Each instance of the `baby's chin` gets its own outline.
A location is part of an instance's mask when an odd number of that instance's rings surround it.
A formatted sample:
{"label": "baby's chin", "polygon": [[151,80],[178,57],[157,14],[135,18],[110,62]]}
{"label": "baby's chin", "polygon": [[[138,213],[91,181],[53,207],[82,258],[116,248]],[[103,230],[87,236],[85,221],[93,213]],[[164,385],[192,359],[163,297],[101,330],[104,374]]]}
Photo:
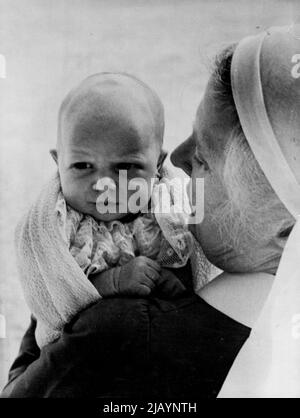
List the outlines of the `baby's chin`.
{"label": "baby's chin", "polygon": [[92,216],[95,220],[105,222],[109,222],[117,220],[121,220],[120,221],[124,218],[128,216],[128,213],[118,213],[118,209],[119,208],[113,208],[117,210],[117,212],[114,210],[109,211],[109,208],[107,208],[107,212],[103,213],[104,211],[105,210],[100,211],[98,210],[96,205],[93,205],[92,211],[91,209],[88,214]]}
{"label": "baby's chin", "polygon": [[112,213],[100,214],[98,211],[97,213],[92,215],[97,221],[105,222],[109,222],[117,220],[121,220],[120,221],[128,215],[123,213],[121,214],[110,214]]}
{"label": "baby's chin", "polygon": [[109,222],[117,220],[121,221],[127,219],[127,217],[135,214],[129,211],[125,212],[118,212],[122,208],[117,204],[106,206],[102,204],[98,205],[94,202],[86,202],[82,203],[71,199],[66,199],[67,204],[72,208],[80,213],[84,215],[88,215],[92,217],[99,222]]}

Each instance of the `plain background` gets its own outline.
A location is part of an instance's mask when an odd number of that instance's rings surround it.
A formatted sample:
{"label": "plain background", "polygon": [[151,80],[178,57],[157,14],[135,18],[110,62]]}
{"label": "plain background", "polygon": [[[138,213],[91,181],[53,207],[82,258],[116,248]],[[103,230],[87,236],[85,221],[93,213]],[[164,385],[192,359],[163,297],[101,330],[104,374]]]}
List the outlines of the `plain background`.
{"label": "plain background", "polygon": [[246,35],[257,33],[269,26],[289,24],[297,18],[297,0],[105,0],[0,0],[0,53],[6,57],[6,79],[0,79],[0,311],[5,314],[7,323],[7,339],[0,339],[0,387],[4,384],[9,366],[16,355],[22,334],[29,322],[29,312],[26,307],[19,284],[16,271],[13,238],[15,224],[35,197],[43,184],[55,170],[55,166],[48,153],[49,149],[55,146],[57,113],[59,105],[66,93],[88,75],[103,71],[125,71],[136,75],[155,89],[165,105],[166,119],[165,148],[169,152],[190,133],[195,112],[204,90],[213,57],[222,47],[239,40]]}

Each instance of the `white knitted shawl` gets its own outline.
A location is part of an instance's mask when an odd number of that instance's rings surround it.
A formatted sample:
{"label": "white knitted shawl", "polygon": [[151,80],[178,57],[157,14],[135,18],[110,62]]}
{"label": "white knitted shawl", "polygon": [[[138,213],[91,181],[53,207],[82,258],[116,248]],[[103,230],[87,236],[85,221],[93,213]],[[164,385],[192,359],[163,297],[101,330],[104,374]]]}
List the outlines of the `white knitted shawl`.
{"label": "white knitted shawl", "polygon": [[[58,172],[45,186],[39,196],[26,215],[22,218],[17,227],[15,240],[18,270],[26,301],[32,313],[37,320],[36,340],[40,348],[59,337],[65,325],[79,312],[102,298],[69,251],[69,242],[64,228],[65,222],[55,209],[61,187]],[[195,292],[199,291],[212,277],[212,267],[204,255],[200,245],[195,241],[191,261]],[[166,238],[174,249],[176,245],[176,222],[178,226],[178,219],[170,217],[158,216],[157,220]]]}
{"label": "white knitted shawl", "polygon": [[101,298],[96,289],[86,276],[69,251],[69,245],[59,224],[60,220],[55,209],[58,194],[60,190],[60,180],[57,174],[43,189],[38,198],[16,228],[16,248],[19,273],[26,301],[33,315],[38,319],[37,323],[36,338],[38,345],[42,346],[59,337],[63,326],[81,310],[93,303],[97,302]]}

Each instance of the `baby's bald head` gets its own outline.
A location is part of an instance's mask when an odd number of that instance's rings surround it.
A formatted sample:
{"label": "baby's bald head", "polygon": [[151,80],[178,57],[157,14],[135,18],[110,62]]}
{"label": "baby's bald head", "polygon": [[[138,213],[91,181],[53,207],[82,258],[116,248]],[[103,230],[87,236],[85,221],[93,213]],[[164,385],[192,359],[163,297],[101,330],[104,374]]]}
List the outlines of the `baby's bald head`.
{"label": "baby's bald head", "polygon": [[63,151],[65,143],[70,140],[70,136],[74,136],[74,132],[77,131],[77,137],[81,137],[82,141],[90,135],[94,135],[99,128],[101,133],[107,127],[118,126],[119,128],[126,126],[136,133],[140,133],[141,140],[150,139],[156,143],[161,150],[164,130],[164,111],[162,103],[156,93],[144,83],[133,76],[123,73],[99,73],[86,78],[79,86],[74,89],[67,95],[62,104],[59,111],[57,145],[58,154]]}
{"label": "baby's bald head", "polygon": [[[164,126],[164,112],[162,104],[157,95],[146,85],[134,77],[126,74],[102,73],[88,78],[68,94],[61,106],[59,114],[57,150],[52,151],[52,155],[58,164],[62,190],[67,203],[72,207],[82,213],[88,214],[99,220],[107,221],[122,218],[125,214],[117,210],[115,214],[100,215],[95,204],[99,192],[94,189],[99,179],[110,178],[115,184],[117,188],[124,187],[121,179],[127,183],[132,179],[142,179],[150,191],[153,184],[152,180],[158,177],[166,154],[162,150]],[[128,189],[128,200],[134,191]]]}

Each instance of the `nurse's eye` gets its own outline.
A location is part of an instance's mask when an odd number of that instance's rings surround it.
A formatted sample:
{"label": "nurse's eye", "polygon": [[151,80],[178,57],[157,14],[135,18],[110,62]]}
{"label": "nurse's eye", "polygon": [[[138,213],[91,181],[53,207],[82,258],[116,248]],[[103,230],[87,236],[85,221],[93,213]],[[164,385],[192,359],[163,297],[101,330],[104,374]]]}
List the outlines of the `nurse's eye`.
{"label": "nurse's eye", "polygon": [[78,162],[71,165],[73,166],[70,166],[76,170],[88,170],[93,168],[92,164],[85,162]]}
{"label": "nurse's eye", "polygon": [[209,171],[209,167],[208,164],[204,158],[199,153],[195,152],[194,156],[193,154],[192,162],[193,166],[200,168],[204,168],[205,171]]}
{"label": "nurse's eye", "polygon": [[204,165],[204,161],[199,158],[195,153],[192,160],[193,164],[195,164],[199,166],[200,165]]}
{"label": "nurse's eye", "polygon": [[123,162],[125,163],[118,163],[115,167],[115,169],[117,172],[125,170],[125,171],[129,171],[133,169],[139,170],[137,169],[142,169],[142,166],[139,164],[133,163],[129,163]]}

